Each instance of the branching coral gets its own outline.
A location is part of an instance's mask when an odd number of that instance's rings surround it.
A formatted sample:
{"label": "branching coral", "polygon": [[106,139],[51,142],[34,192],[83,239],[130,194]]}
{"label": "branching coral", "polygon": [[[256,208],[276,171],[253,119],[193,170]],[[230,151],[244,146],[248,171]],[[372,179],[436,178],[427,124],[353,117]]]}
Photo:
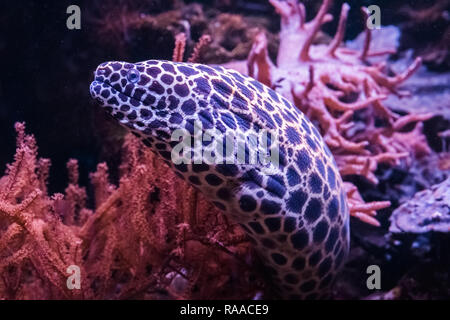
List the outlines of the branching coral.
{"label": "branching coral", "polygon": [[[346,3],[342,7],[336,34],[329,44],[313,44],[322,25],[332,20],[332,16],[326,13],[331,6],[332,0],[324,0],[316,16],[310,21],[306,22],[306,11],[304,5],[295,0],[280,1],[269,0],[281,17],[280,44],[276,64],[271,61],[268,55],[266,35],[262,32],[256,36],[245,67],[243,62],[234,64],[238,69],[247,69],[248,74],[280,93],[291,101],[317,125],[334,155],[342,176],[361,175],[374,185],[378,182],[374,173],[379,163],[398,164],[400,160],[429,153],[429,148],[421,131],[421,121],[431,118],[430,114],[399,116],[384,106],[381,102],[389,94],[406,95],[397,87],[419,68],[422,59],[417,58],[411,66],[401,74],[391,75],[385,62],[372,65],[369,61],[371,57],[384,55],[396,51],[390,48],[380,51],[370,51],[371,31],[366,25],[364,46],[360,52],[342,46],[349,7]],[[365,204],[355,188],[348,186],[351,214],[373,225],[379,225],[373,217],[375,210],[389,206],[388,202]],[[362,8],[362,12],[367,20],[368,14],[367,8]],[[408,131],[412,125],[414,130]]]}
{"label": "branching coral", "polygon": [[[249,298],[262,288],[262,276],[248,266],[252,258],[249,244],[239,227],[231,223],[199,194],[177,177],[133,136],[126,136],[118,187],[110,183],[107,164],[99,164],[95,173],[91,174],[91,182],[94,188],[95,210],[86,209],[86,190],[78,185],[78,165],[74,159],[68,162],[69,184],[64,195],[47,196],[46,185],[50,164],[48,160],[37,159],[37,150],[34,138],[24,133],[24,124],[16,124],[18,146],[14,163],[8,166],[6,174],[0,181],[0,298],[12,299],[79,298],[153,298]],[[81,290],[69,290],[66,284],[69,274],[66,269],[72,265],[79,266],[81,271]],[[256,279],[256,283],[249,280],[251,276]]]}
{"label": "branching coral", "polygon": [[46,181],[50,164],[48,160],[36,161],[36,154],[37,150],[34,138],[25,134],[24,125],[19,123],[15,126],[18,133],[17,150],[14,163],[8,166],[7,175],[1,179],[0,204],[0,272],[2,281],[0,281],[0,296],[4,298],[39,298],[29,295],[35,292],[50,298],[55,297],[79,297],[79,292],[70,293],[65,284],[67,277],[66,269],[69,265],[80,264],[80,239],[70,227],[61,223],[54,206],[55,200],[46,196]]}
{"label": "branching coral", "polygon": [[[181,62],[184,60],[184,56],[186,48],[186,35],[183,33],[179,33],[175,38],[175,47],[174,47],[172,60],[175,62]],[[201,36],[198,42],[195,46],[191,55],[187,61],[190,62],[199,62],[202,51],[211,41],[211,37],[205,34]]]}

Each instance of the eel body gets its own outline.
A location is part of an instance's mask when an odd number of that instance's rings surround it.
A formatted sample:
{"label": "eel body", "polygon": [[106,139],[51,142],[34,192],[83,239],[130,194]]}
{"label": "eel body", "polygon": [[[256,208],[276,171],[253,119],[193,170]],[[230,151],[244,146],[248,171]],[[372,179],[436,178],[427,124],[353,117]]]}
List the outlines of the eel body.
{"label": "eel body", "polygon": [[[279,94],[255,80],[232,70],[218,66],[150,60],[145,62],[131,63],[113,61],[101,64],[95,71],[95,78],[90,87],[91,94],[107,112],[136,135],[179,175],[203,193],[245,230],[270,275],[275,292],[283,298],[300,299],[313,299],[325,297],[349,250],[349,216],[343,184],[333,157],[316,128],[295,106]],[[192,137],[212,130],[224,137],[232,136],[234,142],[243,145],[243,157],[238,158],[238,152],[224,153],[225,161],[198,161],[198,144],[185,144],[181,152],[174,152],[180,145],[179,132],[187,132]],[[201,144],[200,150],[209,150],[213,156],[226,145],[225,139],[214,137]],[[271,150],[276,156],[275,161],[248,161],[256,154],[269,154]],[[174,161],[174,154],[186,156],[186,148],[192,148],[191,157],[183,157],[191,161]],[[272,133],[261,140],[250,139],[262,132]]]}

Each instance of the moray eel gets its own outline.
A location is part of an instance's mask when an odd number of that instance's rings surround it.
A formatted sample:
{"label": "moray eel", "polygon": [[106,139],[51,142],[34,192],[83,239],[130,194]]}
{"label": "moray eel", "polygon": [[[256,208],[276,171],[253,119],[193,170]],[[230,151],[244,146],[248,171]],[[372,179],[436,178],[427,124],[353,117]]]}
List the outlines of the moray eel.
{"label": "moray eel", "polygon": [[[290,102],[270,88],[251,78],[224,67],[153,60],[133,64],[115,61],[102,63],[95,71],[95,78],[90,87],[91,94],[107,112],[136,135],[180,176],[200,191],[244,229],[270,275],[276,296],[291,299],[318,299],[327,297],[336,274],[346,258],[349,248],[349,213],[342,181],[332,155],[315,126]],[[187,132],[193,137],[213,129],[224,137],[232,134],[234,141],[243,142],[244,160],[249,160],[252,152],[266,155],[273,151],[275,161],[200,161],[192,155],[198,155],[198,144],[183,144],[184,148],[192,148],[190,161],[184,162],[174,161],[173,154],[184,155],[183,151],[174,152],[181,142],[172,136],[177,132]],[[219,151],[227,142],[221,138],[212,138],[200,143],[201,147]],[[270,132],[259,144],[248,138],[264,131]],[[241,160],[233,150],[223,155],[228,160]]]}

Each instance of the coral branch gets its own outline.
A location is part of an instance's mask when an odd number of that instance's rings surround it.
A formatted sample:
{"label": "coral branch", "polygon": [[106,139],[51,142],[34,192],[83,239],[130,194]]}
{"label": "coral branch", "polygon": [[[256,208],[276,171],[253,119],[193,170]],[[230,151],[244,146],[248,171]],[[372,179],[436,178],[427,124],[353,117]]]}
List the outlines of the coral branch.
{"label": "coral branch", "polygon": [[324,97],[324,101],[325,103],[328,107],[337,111],[341,111],[343,112],[351,110],[354,111],[366,108],[368,106],[376,101],[383,100],[381,99],[386,99],[386,96],[382,95],[378,96],[376,96],[368,98],[368,99],[351,103],[344,103],[335,98],[336,97],[330,96]]}
{"label": "coral branch", "polygon": [[[360,57],[361,61],[365,61],[368,55],[369,50],[372,37],[372,32],[367,25],[367,23],[365,23],[365,39],[362,51]],[[363,15],[363,21],[367,22],[369,18],[369,12],[367,8],[365,7],[361,7],[361,11]]]}
{"label": "coral branch", "polygon": [[[180,62],[184,61],[184,56],[186,48],[186,41],[187,41],[185,33],[179,33],[175,38],[175,44],[173,52],[173,58],[172,58],[174,62]],[[199,40],[196,44],[191,55],[188,59],[188,62],[194,63],[199,62],[201,54],[203,49],[211,43],[211,37],[208,35],[202,35]]]}
{"label": "coral branch", "polygon": [[35,190],[28,195],[28,197],[19,204],[15,205],[2,201],[0,201],[0,211],[4,213],[20,224],[23,225],[27,222],[26,218],[20,215],[23,211],[27,209],[36,198],[41,195],[41,194],[40,190]]}
{"label": "coral branch", "polygon": [[211,37],[208,35],[202,35],[199,40],[197,44],[195,46],[193,52],[188,60],[188,62],[199,62],[200,57],[202,49],[206,47],[211,41]]}
{"label": "coral branch", "polygon": [[248,71],[249,75],[257,79],[268,86],[271,86],[271,75],[273,72],[274,66],[268,57],[267,48],[267,39],[263,31],[257,34],[257,35],[247,60]]}
{"label": "coral branch", "polygon": [[377,227],[381,224],[373,217],[376,215],[376,211],[390,206],[392,204],[388,201],[384,201],[365,203],[358,191],[356,187],[352,184],[344,181],[344,187],[346,191],[348,200],[350,215],[364,222],[372,225]]}
{"label": "coral branch", "polygon": [[295,30],[305,23],[304,17],[305,11],[301,11],[299,6],[295,6],[295,2],[291,1],[268,0],[276,11],[281,17],[281,23],[283,29],[291,29]]}
{"label": "coral branch", "polygon": [[302,61],[310,61],[309,51],[315,37],[318,32],[323,24],[331,20],[331,16],[327,15],[327,12],[331,4],[331,0],[324,0],[315,18],[309,23],[308,28],[309,29],[304,42],[301,48],[299,59]]}
{"label": "coral branch", "polygon": [[394,77],[389,77],[382,74],[378,69],[374,68],[368,68],[367,72],[371,75],[378,84],[382,86],[393,90],[397,86],[403,82],[408,78],[421,66],[422,60],[420,57],[417,57],[411,66],[410,66],[401,74]]}
{"label": "coral branch", "polygon": [[185,47],[186,43],[186,35],[183,33],[179,33],[175,38],[175,46],[174,48],[172,60],[175,62],[182,62],[184,58]]}
{"label": "coral branch", "polygon": [[342,4],[341,12],[337,31],[332,41],[329,46],[329,51],[328,53],[333,57],[335,57],[335,52],[342,42],[345,35],[345,31],[348,13],[350,6],[346,3]]}
{"label": "coral branch", "polygon": [[315,66],[311,65],[309,67],[309,80],[303,92],[299,93],[292,92],[293,96],[298,96],[300,100],[306,99],[309,93],[314,87],[314,67]]}

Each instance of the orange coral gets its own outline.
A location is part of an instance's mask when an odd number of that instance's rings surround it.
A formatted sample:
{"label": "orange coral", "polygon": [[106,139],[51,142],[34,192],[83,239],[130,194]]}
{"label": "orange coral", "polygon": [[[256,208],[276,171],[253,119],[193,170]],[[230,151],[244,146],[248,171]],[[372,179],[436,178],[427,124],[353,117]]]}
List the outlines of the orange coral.
{"label": "orange coral", "polygon": [[[366,25],[366,38],[361,51],[352,50],[341,46],[345,32],[345,26],[349,9],[348,4],[343,4],[336,34],[328,45],[322,44],[314,45],[314,41],[322,25],[332,20],[332,16],[327,13],[333,0],[324,0],[316,16],[310,21],[306,23],[306,13],[304,5],[295,0],[280,1],[276,0],[269,0],[281,17],[280,43],[276,64],[272,63],[268,55],[266,35],[261,31],[256,38],[251,51],[246,62],[248,74],[280,93],[291,101],[317,125],[335,158],[342,176],[361,175],[374,185],[378,182],[374,173],[379,163],[398,164],[400,159],[427,154],[430,150],[421,131],[421,122],[430,118],[431,114],[398,116],[380,102],[390,94],[405,94],[396,88],[417,70],[422,62],[418,57],[411,66],[401,74],[393,76],[387,75],[388,70],[384,62],[374,65],[368,63],[368,58],[396,52],[390,48],[380,51],[370,51],[371,31]],[[389,202],[365,204],[355,188],[347,188],[351,191],[350,198],[350,212],[355,216],[374,225],[380,225],[373,217],[375,210],[389,206]],[[405,129],[415,123],[415,129],[409,132]],[[366,19],[369,13],[363,6],[362,11]],[[238,69],[242,69],[243,63],[233,63]],[[371,210],[359,210],[363,206]],[[382,122],[381,127],[376,121]]]}
{"label": "orange coral", "polygon": [[181,34],[176,35],[175,40],[175,47],[174,47],[172,60],[175,62],[182,62],[185,50],[186,40],[186,35],[183,33],[179,33]]}
{"label": "orange coral", "polygon": [[[175,46],[173,52],[173,56],[172,60],[175,62],[184,62],[184,57],[186,46],[186,35],[183,33],[181,33],[175,36]],[[191,55],[187,61],[192,63],[199,62],[201,54],[202,49],[204,49],[211,41],[211,37],[208,35],[202,35],[199,40],[196,44]]]}
{"label": "orange coral", "polygon": [[[17,124],[18,145],[14,163],[8,166],[7,173],[0,181],[0,298],[13,299],[94,298],[122,299],[127,298],[251,298],[262,286],[261,276],[249,264],[251,260],[250,246],[240,228],[229,221],[192,188],[176,176],[134,137],[130,134],[125,139],[119,186],[109,183],[108,166],[104,163],[99,164],[95,173],[91,174],[91,182],[94,188],[95,210],[85,208],[87,196],[84,188],[78,186],[78,165],[74,159],[68,162],[69,184],[64,195],[59,194],[49,197],[46,193],[46,183],[50,162],[37,158],[37,150],[34,138],[25,134],[24,124]],[[75,264],[81,268],[81,290],[68,290],[66,283],[68,277],[67,268]],[[250,283],[250,274],[259,281]]]}
{"label": "orange coral", "polygon": [[8,166],[7,175],[1,179],[0,204],[0,274],[2,275],[0,283],[0,296],[4,298],[40,298],[31,295],[35,293],[51,298],[58,297],[79,297],[79,292],[70,293],[65,284],[67,278],[66,269],[69,265],[80,264],[80,247],[81,241],[70,227],[61,223],[54,206],[55,201],[47,196],[45,188],[49,165],[47,160],[36,161],[36,155],[37,149],[34,138],[25,134],[25,128],[23,124],[17,123],[16,128],[18,134],[17,143],[17,150],[14,163]]}

